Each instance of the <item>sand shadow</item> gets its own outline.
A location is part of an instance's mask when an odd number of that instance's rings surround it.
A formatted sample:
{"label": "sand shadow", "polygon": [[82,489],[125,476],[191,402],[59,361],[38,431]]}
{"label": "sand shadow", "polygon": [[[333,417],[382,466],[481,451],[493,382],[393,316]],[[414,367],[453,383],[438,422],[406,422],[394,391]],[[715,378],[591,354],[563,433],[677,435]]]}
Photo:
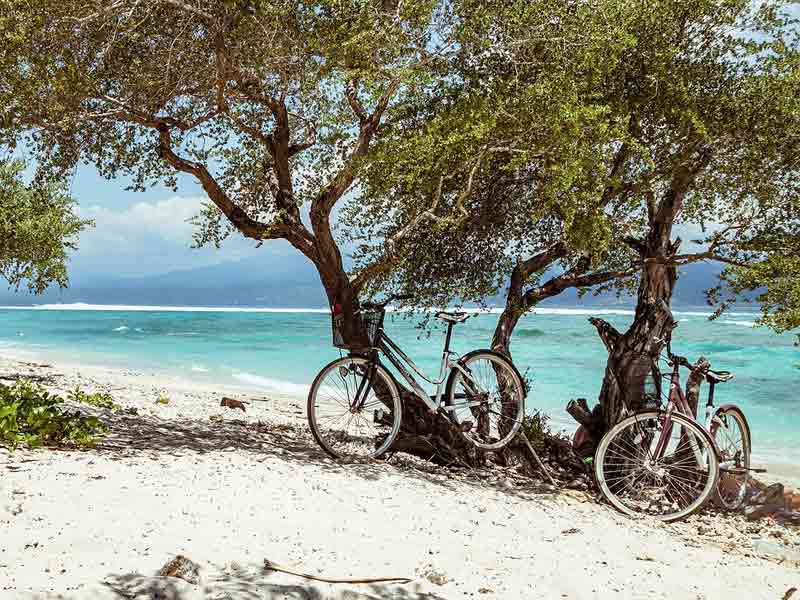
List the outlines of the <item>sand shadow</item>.
{"label": "sand shadow", "polygon": [[215,421],[189,418],[165,419],[155,415],[132,414],[80,407],[86,411],[98,415],[109,427],[109,433],[93,450],[103,454],[116,454],[129,457],[141,454],[150,456],[162,454],[177,456],[190,452],[201,454],[220,451],[243,452],[256,456],[258,460],[276,459],[292,463],[313,464],[324,470],[339,472],[369,480],[377,480],[387,474],[387,468],[392,467],[404,476],[425,481],[458,492],[465,482],[524,499],[554,495],[554,491],[530,479],[519,478],[514,486],[509,486],[507,481],[493,481],[484,473],[459,467],[449,468],[437,466],[399,454],[387,455],[386,460],[355,460],[343,461],[333,459],[320,448],[305,426],[248,421],[232,418]]}
{"label": "sand shadow", "polygon": [[290,600],[447,600],[443,596],[418,590],[419,585],[412,583],[405,586],[371,584],[367,585],[345,584],[338,585],[292,584],[270,582],[268,574],[247,570],[240,570],[234,573],[221,572],[212,579],[195,586],[173,577],[149,577],[137,573],[109,576],[103,583],[111,598],[130,600]]}

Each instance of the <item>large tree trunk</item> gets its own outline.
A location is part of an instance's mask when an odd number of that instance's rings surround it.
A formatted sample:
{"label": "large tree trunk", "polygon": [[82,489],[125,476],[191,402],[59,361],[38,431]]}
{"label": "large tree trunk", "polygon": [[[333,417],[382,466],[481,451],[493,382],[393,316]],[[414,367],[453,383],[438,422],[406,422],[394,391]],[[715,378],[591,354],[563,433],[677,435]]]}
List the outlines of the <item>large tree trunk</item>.
{"label": "large tree trunk", "polygon": [[599,398],[601,420],[593,437],[596,444],[602,434],[618,422],[628,412],[642,409],[648,380],[653,376],[659,355],[673,327],[670,315],[662,306],[669,307],[677,276],[676,267],[672,259],[676,255],[681,239],[671,240],[673,224],[682,207],[683,199],[693,180],[710,158],[709,152],[699,151],[697,162],[691,166],[687,163],[676,168],[670,186],[657,204],[650,192],[645,193],[649,217],[649,226],[646,238],[642,240],[630,239],[629,244],[640,254],[642,265],[634,322],[622,335],[606,322],[599,319],[592,320],[609,352],[604,378]]}

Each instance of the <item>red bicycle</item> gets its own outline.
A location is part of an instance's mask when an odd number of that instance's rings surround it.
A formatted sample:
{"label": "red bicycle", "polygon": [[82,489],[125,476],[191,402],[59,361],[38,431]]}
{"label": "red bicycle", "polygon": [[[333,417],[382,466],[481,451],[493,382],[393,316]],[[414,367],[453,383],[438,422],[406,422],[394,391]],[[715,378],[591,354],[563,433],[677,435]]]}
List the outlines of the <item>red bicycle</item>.
{"label": "red bicycle", "polygon": [[[730,510],[740,509],[746,499],[748,475],[750,470],[751,433],[743,411],[732,403],[714,407],[715,386],[734,378],[730,372],[711,370],[709,366],[692,365],[685,357],[674,354],[668,338],[664,359],[672,370],[663,376],[654,364],[658,389],[652,398],[656,403],[654,408],[637,412],[623,419],[607,432],[598,446],[594,461],[596,479],[605,498],[620,511],[631,516],[647,515],[663,521],[674,521],[687,517],[701,508],[712,496],[718,505]],[[709,385],[704,426],[699,424],[683,393],[680,378],[680,367],[701,371]],[[670,382],[665,404],[660,384],[662,379]],[[678,325],[673,319],[672,330]]]}

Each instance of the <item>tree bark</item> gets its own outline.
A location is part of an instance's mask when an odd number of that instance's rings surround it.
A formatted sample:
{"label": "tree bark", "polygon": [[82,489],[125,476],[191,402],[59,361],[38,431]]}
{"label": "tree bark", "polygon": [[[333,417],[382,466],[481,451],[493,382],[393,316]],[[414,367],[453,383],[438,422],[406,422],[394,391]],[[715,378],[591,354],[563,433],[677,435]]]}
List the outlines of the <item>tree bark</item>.
{"label": "tree bark", "polygon": [[[622,335],[606,322],[599,319],[592,320],[609,352],[604,378],[599,398],[602,414],[602,427],[593,436],[595,444],[599,442],[599,438],[629,412],[640,410],[643,406],[646,380],[652,375],[661,350],[673,327],[671,316],[663,307],[669,307],[677,277],[676,265],[672,259],[677,253],[681,240],[671,238],[673,224],[682,207],[683,199],[695,178],[712,157],[706,149],[686,148],[686,162],[675,167],[670,184],[657,203],[650,192],[643,193],[648,206],[649,226],[645,239],[628,239],[628,243],[637,251],[641,259],[641,275],[634,320],[627,331]],[[693,156],[697,158],[692,162],[688,159]]]}

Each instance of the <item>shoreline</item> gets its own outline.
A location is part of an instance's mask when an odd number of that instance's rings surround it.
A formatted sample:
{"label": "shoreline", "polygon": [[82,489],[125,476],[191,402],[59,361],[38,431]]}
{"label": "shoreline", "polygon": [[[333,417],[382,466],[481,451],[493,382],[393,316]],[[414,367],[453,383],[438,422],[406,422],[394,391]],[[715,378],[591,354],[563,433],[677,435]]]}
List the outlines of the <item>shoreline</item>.
{"label": "shoreline", "polygon": [[[125,368],[119,365],[64,359],[59,351],[42,352],[17,346],[13,349],[0,347],[0,370],[6,362],[38,365],[47,364],[92,378],[134,378],[127,383],[146,384],[156,388],[165,384],[178,390],[195,393],[205,392],[212,388],[228,395],[267,396],[298,404],[304,409],[310,384],[300,384],[243,372],[231,375],[230,380],[219,383],[213,381],[212,376],[192,368],[193,375],[162,369],[142,367]],[[768,484],[778,482],[800,489],[800,462],[794,463],[774,459],[774,451],[769,455],[759,454],[756,446],[752,458],[753,467],[767,468],[767,472],[758,475],[759,480]],[[571,437],[577,426],[568,414],[546,413],[553,429]]]}
{"label": "shoreline", "polygon": [[[400,597],[416,600],[451,600],[459,598],[606,598],[615,591],[630,598],[653,598],[653,589],[677,599],[730,597],[777,598],[798,581],[796,568],[800,563],[800,533],[765,520],[749,524],[744,518],[706,511],[676,525],[629,520],[580,491],[564,490],[554,492],[512,470],[474,471],[442,469],[411,457],[344,465],[329,459],[315,444],[306,426],[304,401],[289,396],[235,393],[248,403],[246,413],[219,407],[219,398],[232,389],[100,367],[33,364],[2,358],[0,376],[34,375],[56,393],[81,385],[88,391],[108,391],[123,408],[137,407],[137,416],[84,407],[109,424],[110,435],[91,451],[0,450],[0,527],[5,533],[0,560],[0,586],[18,598],[86,600],[123,597],[150,598],[143,593],[166,589],[181,599],[275,597],[365,600]],[[409,586],[350,586],[312,583],[283,573],[263,573],[262,559],[335,576],[411,576]],[[203,586],[153,575],[178,553],[202,565]],[[162,391],[171,399],[165,406],[154,402]]]}

